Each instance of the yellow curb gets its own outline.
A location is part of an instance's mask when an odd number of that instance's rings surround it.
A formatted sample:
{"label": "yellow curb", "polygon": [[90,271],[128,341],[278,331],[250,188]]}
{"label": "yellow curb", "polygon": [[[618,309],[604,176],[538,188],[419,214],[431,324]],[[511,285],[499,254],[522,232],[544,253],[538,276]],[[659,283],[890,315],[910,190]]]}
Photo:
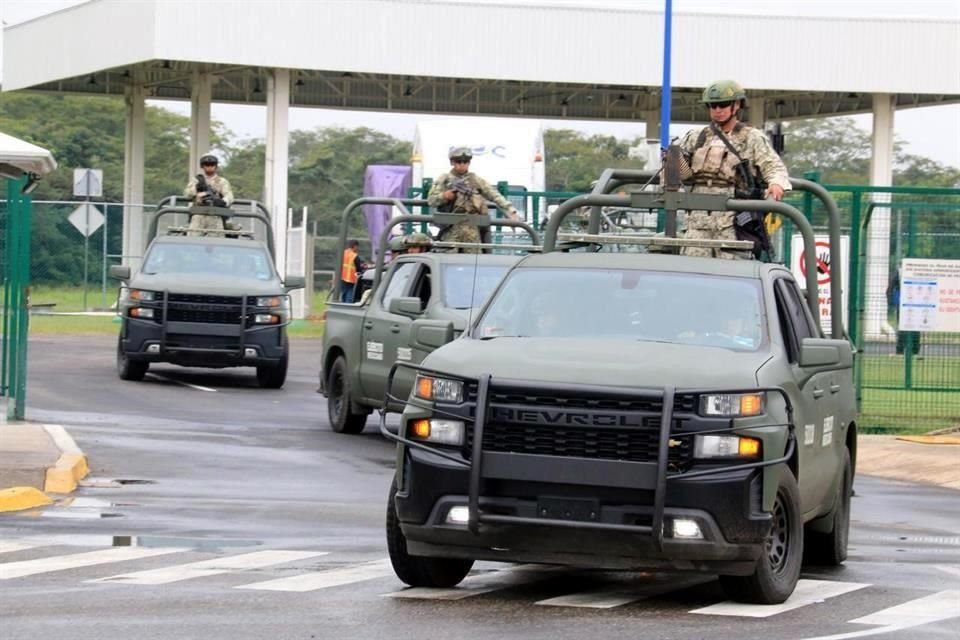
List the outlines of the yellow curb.
{"label": "yellow curb", "polygon": [[47,469],[44,490],[54,493],[70,493],[76,489],[78,481],[87,475],[89,471],[85,456],[81,453],[62,453],[55,466]]}
{"label": "yellow curb", "polygon": [[34,487],[14,487],[12,488],[0,490],[0,512],[4,512],[24,510],[52,504],[52,499]]}
{"label": "yellow curb", "polygon": [[939,436],[929,435],[921,435],[917,436],[897,436],[897,440],[923,444],[933,444],[956,445],[960,445],[960,436],[955,436],[943,435]]}

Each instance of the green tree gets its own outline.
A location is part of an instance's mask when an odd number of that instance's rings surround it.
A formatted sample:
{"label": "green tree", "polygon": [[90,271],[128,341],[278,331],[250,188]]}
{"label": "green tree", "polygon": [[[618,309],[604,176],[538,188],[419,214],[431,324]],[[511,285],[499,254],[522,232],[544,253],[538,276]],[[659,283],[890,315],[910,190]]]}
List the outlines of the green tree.
{"label": "green tree", "polygon": [[589,191],[591,182],[597,179],[605,168],[637,168],[637,162],[628,157],[629,148],[636,144],[637,140],[628,141],[609,136],[598,135],[588,136],[570,129],[547,129],[544,133],[544,140],[546,168],[546,185],[548,190],[557,191]]}

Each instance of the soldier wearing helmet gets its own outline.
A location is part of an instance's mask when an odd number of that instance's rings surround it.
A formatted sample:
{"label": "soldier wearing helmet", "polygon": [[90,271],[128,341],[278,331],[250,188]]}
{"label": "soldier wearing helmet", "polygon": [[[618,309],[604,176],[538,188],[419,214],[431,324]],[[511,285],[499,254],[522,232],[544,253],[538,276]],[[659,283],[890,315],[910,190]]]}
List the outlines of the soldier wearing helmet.
{"label": "soldier wearing helmet", "polygon": [[[194,204],[204,206],[231,207],[234,197],[231,187],[227,179],[218,174],[218,160],[216,156],[208,154],[200,157],[200,165],[202,172],[191,179],[184,191],[185,197],[190,198]],[[220,216],[204,215],[192,215],[190,221],[190,230],[211,229],[224,230],[223,220]]]}
{"label": "soldier wearing helmet", "polygon": [[[780,201],[791,188],[786,167],[771,145],[763,131],[738,122],[738,114],[746,105],[746,92],[737,82],[723,79],[704,88],[701,102],[708,111],[710,124],[702,129],[689,131],[680,142],[682,153],[691,171],[683,176],[692,180],[694,192],[727,194],[731,197],[752,197],[739,192],[749,190],[750,186],[765,183],[768,187],[759,195]],[[738,239],[734,212],[720,212],[693,211],[688,215],[685,237],[695,239]],[[701,247],[684,247],[682,253],[686,255],[731,258],[739,257],[736,252]]]}
{"label": "soldier wearing helmet", "polygon": [[[451,148],[448,155],[452,169],[436,179],[428,196],[428,203],[442,212],[466,213],[476,215],[488,215],[487,199],[491,201],[499,208],[506,211],[509,217],[515,220],[519,219],[517,209],[484,179],[469,170],[473,155],[470,147],[460,146]],[[441,231],[439,239],[457,242],[481,242],[481,235],[477,227],[463,223],[459,223]]]}
{"label": "soldier wearing helmet", "polygon": [[391,239],[387,247],[393,256],[409,253],[413,254],[426,252],[430,250],[432,246],[432,239],[425,233],[418,232],[402,236],[398,236]]}

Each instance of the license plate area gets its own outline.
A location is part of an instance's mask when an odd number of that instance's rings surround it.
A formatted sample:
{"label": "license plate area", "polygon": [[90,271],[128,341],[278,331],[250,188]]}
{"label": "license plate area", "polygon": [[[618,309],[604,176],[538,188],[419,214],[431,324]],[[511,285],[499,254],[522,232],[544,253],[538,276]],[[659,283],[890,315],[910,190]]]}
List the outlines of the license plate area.
{"label": "license plate area", "polygon": [[578,499],[547,497],[539,497],[537,511],[538,517],[546,519],[580,521],[598,521],[600,512],[599,501],[594,499]]}

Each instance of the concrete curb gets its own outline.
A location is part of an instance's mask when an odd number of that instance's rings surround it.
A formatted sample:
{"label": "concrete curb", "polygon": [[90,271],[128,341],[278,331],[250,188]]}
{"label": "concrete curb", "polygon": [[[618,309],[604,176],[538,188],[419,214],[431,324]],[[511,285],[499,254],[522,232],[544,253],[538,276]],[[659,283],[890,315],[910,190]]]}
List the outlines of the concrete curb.
{"label": "concrete curb", "polygon": [[46,474],[44,490],[53,493],[69,493],[75,490],[79,481],[89,473],[89,468],[85,456],[65,429],[59,425],[44,425],[45,430],[61,452],[61,454],[54,467],[48,468]]}
{"label": "concrete curb", "polygon": [[53,500],[44,493],[33,487],[14,487],[12,488],[0,490],[0,513],[7,512],[24,510],[52,504]]}

